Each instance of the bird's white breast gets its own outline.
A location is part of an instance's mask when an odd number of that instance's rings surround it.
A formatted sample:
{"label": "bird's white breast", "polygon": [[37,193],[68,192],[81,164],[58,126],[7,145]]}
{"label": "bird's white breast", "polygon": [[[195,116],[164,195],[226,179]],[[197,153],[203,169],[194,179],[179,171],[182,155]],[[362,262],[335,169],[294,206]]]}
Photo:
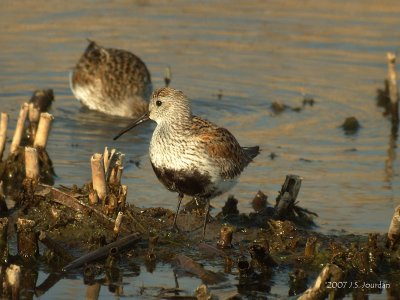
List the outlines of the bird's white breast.
{"label": "bird's white breast", "polygon": [[196,139],[191,139],[187,137],[178,135],[166,136],[163,131],[158,125],[153,134],[149,149],[149,154],[151,162],[156,168],[165,168],[171,170],[190,172],[195,170],[202,174],[210,176],[212,184],[207,189],[213,189],[216,195],[221,194],[227,191],[235,185],[237,181],[236,178],[232,179],[225,179],[221,177],[221,169],[217,162],[209,156],[204,147],[204,145],[196,141]]}

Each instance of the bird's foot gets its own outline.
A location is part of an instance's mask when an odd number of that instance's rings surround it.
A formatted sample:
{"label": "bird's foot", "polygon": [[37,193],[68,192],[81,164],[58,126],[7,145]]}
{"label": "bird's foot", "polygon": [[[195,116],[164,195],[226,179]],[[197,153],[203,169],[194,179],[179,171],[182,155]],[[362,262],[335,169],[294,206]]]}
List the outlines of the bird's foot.
{"label": "bird's foot", "polygon": [[182,233],[182,230],[180,229],[179,228],[175,222],[173,225],[169,230],[170,232],[175,233]]}

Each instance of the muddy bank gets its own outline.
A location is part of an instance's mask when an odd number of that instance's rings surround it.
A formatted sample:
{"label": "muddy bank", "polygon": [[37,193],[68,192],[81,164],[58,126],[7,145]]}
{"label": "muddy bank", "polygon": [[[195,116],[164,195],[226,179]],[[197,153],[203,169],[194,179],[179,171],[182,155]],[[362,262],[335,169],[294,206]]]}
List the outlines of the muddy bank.
{"label": "muddy bank", "polygon": [[[274,284],[271,278],[275,272],[284,269],[289,271],[287,295],[300,295],[312,286],[303,296],[307,299],[322,299],[328,296],[342,297],[349,294],[355,295],[381,293],[388,288],[390,295],[400,295],[400,273],[396,272],[400,266],[400,251],[398,245],[398,215],[394,217],[394,234],[385,235],[373,234],[366,236],[351,235],[327,236],[312,231],[314,214],[299,207],[294,201],[293,186],[287,192],[287,183],[299,177],[291,175],[282,186],[282,190],[272,205],[261,191],[256,194],[253,201],[255,211],[249,214],[241,214],[236,207],[237,201],[234,197],[229,197],[223,209],[208,225],[205,242],[200,242],[203,217],[202,207],[191,203],[178,215],[178,226],[182,232],[173,232],[169,229],[172,225],[174,214],[171,210],[158,207],[143,209],[119,200],[114,208],[110,209],[110,199],[121,199],[121,185],[107,184],[108,195],[104,201],[92,204],[93,183],[88,183],[81,187],[54,187],[30,182],[16,198],[17,206],[8,216],[9,242],[15,233],[20,241],[23,230],[32,233],[31,238],[44,245],[40,254],[35,245],[33,250],[20,250],[18,255],[3,254],[3,271],[19,266],[22,270],[20,276],[29,270],[37,281],[37,268],[44,265],[53,272],[45,282],[30,281],[31,287],[20,286],[17,293],[25,293],[29,290],[35,291],[36,296],[42,295],[63,277],[72,275],[80,277],[90,287],[99,284],[114,289],[116,295],[121,294],[123,271],[119,268],[125,265],[145,266],[150,270],[161,262],[176,270],[178,276],[196,276],[205,284],[203,293],[211,293],[207,288],[225,281],[237,285],[237,295],[230,298],[253,297],[266,298]],[[160,290],[153,295],[165,299],[206,299],[199,296],[200,291],[183,291],[178,286],[169,290]],[[12,289],[4,289],[2,295],[13,295]],[[21,220],[28,224],[26,229],[21,229]],[[286,197],[290,200],[287,205],[280,204]],[[312,284],[317,276],[321,277],[320,282]],[[12,230],[17,223],[17,231]],[[287,207],[283,214],[282,206]],[[121,222],[117,221],[122,214]]]}

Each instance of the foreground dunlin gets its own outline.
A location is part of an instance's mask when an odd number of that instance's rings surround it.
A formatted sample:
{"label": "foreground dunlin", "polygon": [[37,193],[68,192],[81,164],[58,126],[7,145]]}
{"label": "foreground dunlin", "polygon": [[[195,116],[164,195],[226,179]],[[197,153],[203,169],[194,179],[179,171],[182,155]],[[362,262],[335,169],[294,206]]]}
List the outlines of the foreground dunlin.
{"label": "foreground dunlin", "polygon": [[138,117],[146,111],[148,106],[148,100],[152,91],[152,86],[150,74],[144,62],[137,56],[127,51],[123,50],[102,47],[90,40],[88,46],[71,73],[70,80],[70,86],[74,96],[90,109],[99,111],[107,114],[128,117]]}
{"label": "foreground dunlin", "polygon": [[209,209],[209,200],[227,191],[236,183],[239,176],[243,170],[259,152],[259,147],[241,147],[234,136],[227,130],[199,117],[193,116],[191,110],[188,98],[180,91],[170,88],[161,88],[154,92],[150,101],[148,111],[119,133],[114,139],[118,138],[123,134],[141,123],[150,119],[157,123],[150,144],[149,150],[150,160],[155,174],[168,190],[179,193],[179,200],[172,228],[177,229],[176,221],[182,199],[184,195],[194,196],[206,200],[206,208],[203,229],[203,239],[204,239]]}

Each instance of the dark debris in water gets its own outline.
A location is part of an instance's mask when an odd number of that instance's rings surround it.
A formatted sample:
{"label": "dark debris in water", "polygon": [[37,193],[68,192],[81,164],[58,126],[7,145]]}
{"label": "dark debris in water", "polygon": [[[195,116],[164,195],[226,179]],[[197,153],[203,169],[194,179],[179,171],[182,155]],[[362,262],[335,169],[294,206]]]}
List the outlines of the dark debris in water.
{"label": "dark debris in water", "polygon": [[271,160],[274,160],[278,155],[276,153],[272,152],[271,152],[269,156]]}
{"label": "dark debris in water", "polygon": [[45,89],[41,90],[38,90],[34,91],[29,101],[29,103],[33,103],[36,107],[38,107],[41,112],[45,112],[49,110],[54,100],[54,91],[51,89]]}
{"label": "dark debris in water", "polygon": [[288,110],[296,112],[300,112],[308,106],[312,107],[314,106],[316,102],[314,98],[310,96],[306,95],[303,99],[302,102],[302,106],[293,106],[287,105],[281,102],[277,101],[272,102],[271,106],[271,110],[276,114],[279,114],[283,112]]}
{"label": "dark debris in water", "polygon": [[386,79],[385,78],[383,88],[377,88],[376,93],[376,105],[384,109],[383,115],[386,116],[390,115],[390,105],[389,86],[389,81]]}
{"label": "dark debris in water", "polygon": [[341,126],[346,134],[355,134],[359,130],[361,126],[360,123],[356,117],[352,116],[345,119],[345,120]]}
{"label": "dark debris in water", "polygon": [[312,107],[316,102],[314,98],[311,96],[308,95],[304,96],[302,104],[303,104],[303,107],[308,105]]}

